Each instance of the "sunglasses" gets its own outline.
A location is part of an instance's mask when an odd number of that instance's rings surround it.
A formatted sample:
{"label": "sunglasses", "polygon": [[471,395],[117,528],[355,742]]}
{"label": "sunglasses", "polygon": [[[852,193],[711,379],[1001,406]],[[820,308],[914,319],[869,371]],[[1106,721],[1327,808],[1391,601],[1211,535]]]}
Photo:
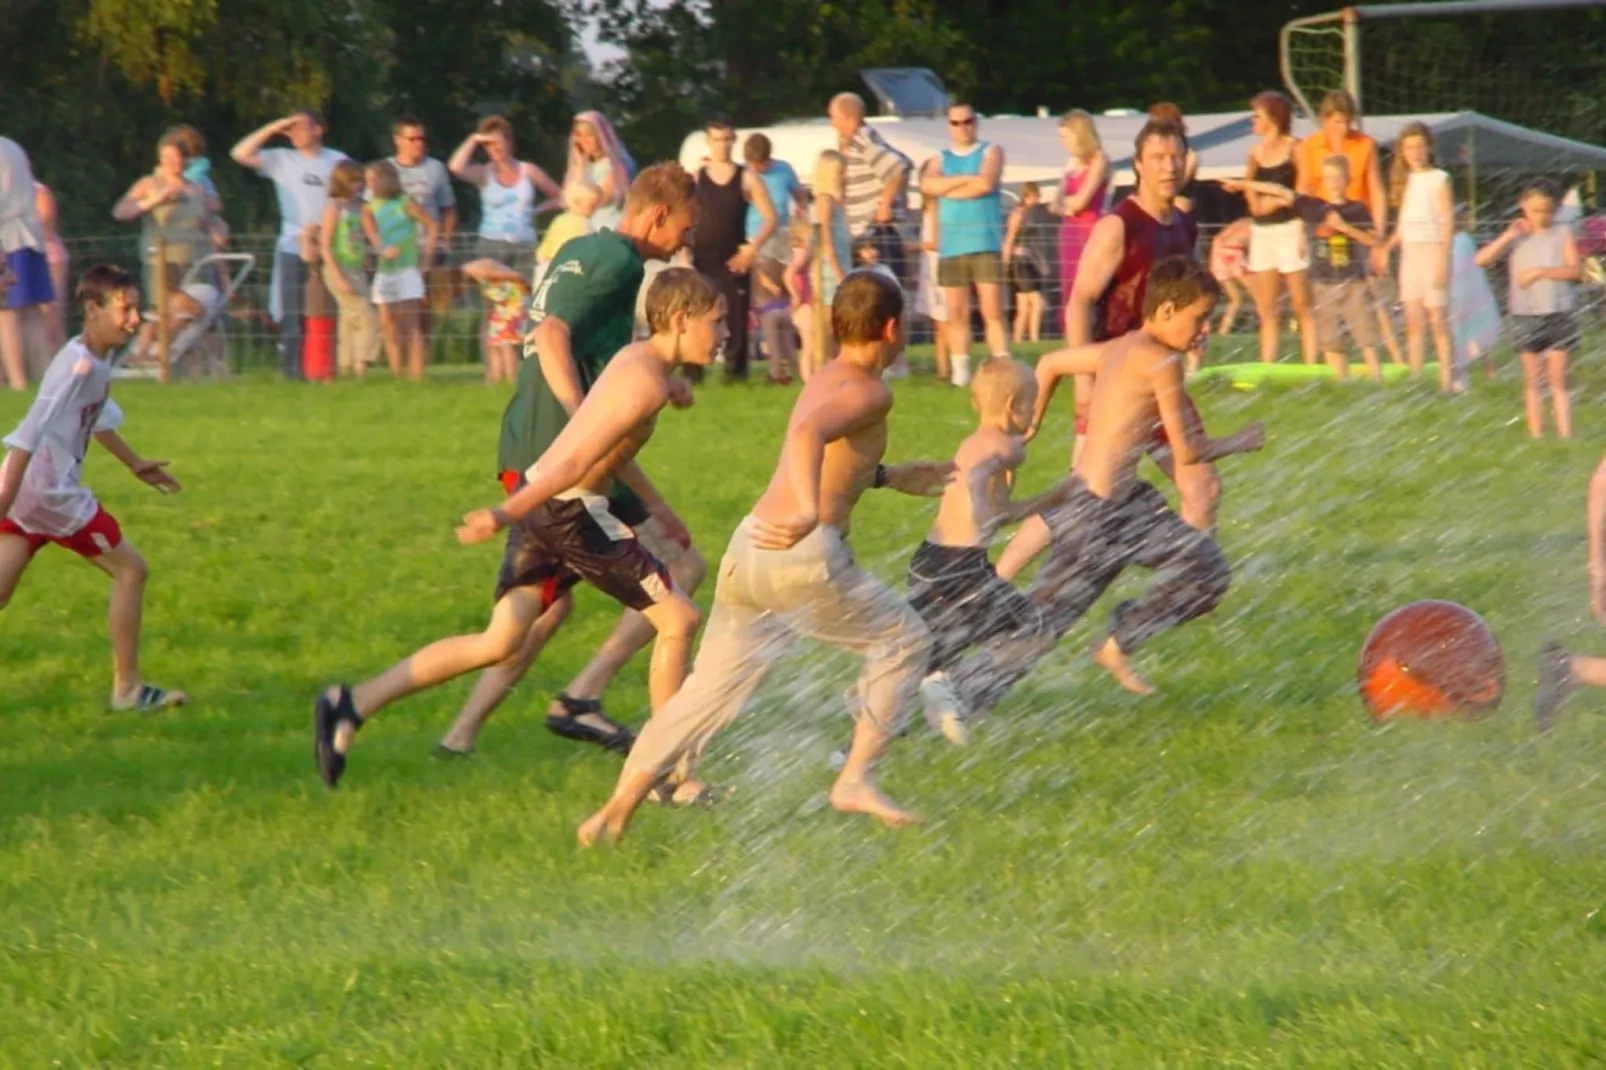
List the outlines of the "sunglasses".
{"label": "sunglasses", "polygon": [[414,143],[425,143],[428,138],[424,135],[397,135],[402,140]]}

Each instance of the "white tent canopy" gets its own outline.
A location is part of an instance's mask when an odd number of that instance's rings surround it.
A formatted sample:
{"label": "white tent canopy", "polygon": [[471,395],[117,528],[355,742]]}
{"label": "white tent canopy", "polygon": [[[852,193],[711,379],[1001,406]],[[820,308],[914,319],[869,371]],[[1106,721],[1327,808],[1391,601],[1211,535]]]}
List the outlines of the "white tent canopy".
{"label": "white tent canopy", "polygon": [[[1606,148],[1560,137],[1469,111],[1410,115],[1367,116],[1361,128],[1386,148],[1392,147],[1401,130],[1411,122],[1423,122],[1433,134],[1438,160],[1445,163],[1474,162],[1481,167],[1567,172],[1606,170]],[[1243,177],[1248,154],[1257,139],[1249,128],[1249,112],[1218,128],[1218,133],[1234,132],[1234,137],[1195,138],[1200,162],[1198,177],[1209,181]],[[1302,118],[1295,121],[1294,134],[1307,138],[1320,130],[1316,123]]]}

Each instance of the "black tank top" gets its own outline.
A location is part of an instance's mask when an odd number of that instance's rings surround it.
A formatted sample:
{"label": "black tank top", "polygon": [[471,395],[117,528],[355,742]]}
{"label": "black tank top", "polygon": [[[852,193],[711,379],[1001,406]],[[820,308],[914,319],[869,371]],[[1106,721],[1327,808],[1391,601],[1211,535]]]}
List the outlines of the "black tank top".
{"label": "black tank top", "polygon": [[723,269],[724,264],[736,253],[744,241],[747,206],[743,190],[744,169],[738,166],[732,179],[724,185],[712,181],[705,167],[699,170],[696,181],[696,197],[701,211],[695,231],[693,258],[694,264],[703,273]]}
{"label": "black tank top", "polygon": [[[1296,179],[1296,166],[1292,153],[1283,163],[1273,166],[1258,166],[1253,181],[1280,185],[1291,191],[1297,190]],[[1288,222],[1296,219],[1296,211],[1293,205],[1279,208],[1268,214],[1255,217],[1254,224],[1269,225]]]}

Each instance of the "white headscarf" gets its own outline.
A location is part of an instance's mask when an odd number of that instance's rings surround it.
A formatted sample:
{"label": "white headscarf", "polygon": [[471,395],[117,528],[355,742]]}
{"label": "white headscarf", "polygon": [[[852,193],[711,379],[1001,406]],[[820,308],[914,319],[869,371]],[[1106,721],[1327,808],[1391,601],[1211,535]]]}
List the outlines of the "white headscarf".
{"label": "white headscarf", "polygon": [[37,214],[33,174],[27,155],[18,144],[0,136],[0,252],[7,254],[25,248],[44,251],[44,234]]}

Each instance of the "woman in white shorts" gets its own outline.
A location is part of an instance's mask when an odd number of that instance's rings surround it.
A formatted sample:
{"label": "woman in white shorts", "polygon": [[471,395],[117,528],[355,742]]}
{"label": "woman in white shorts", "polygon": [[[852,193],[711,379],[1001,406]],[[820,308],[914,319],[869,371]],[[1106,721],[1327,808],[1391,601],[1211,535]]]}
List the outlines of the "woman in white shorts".
{"label": "woman in white shorts", "polygon": [[1424,366],[1424,329],[1430,327],[1440,368],[1441,391],[1452,393],[1454,372],[1448,314],[1452,247],[1455,230],[1453,198],[1448,173],[1433,166],[1433,138],[1425,124],[1414,122],[1406,125],[1398,136],[1389,179],[1390,197],[1397,211],[1396,229],[1388,242],[1374,253],[1378,273],[1386,272],[1388,253],[1397,246],[1400,250],[1399,296],[1405,310],[1407,330],[1407,361],[1413,377],[1421,376]]}
{"label": "woman in white shorts", "polygon": [[1249,153],[1245,182],[1223,184],[1228,189],[1242,189],[1252,218],[1247,264],[1250,287],[1259,318],[1260,359],[1267,364],[1276,361],[1280,345],[1279,282],[1285,288],[1299,325],[1302,356],[1306,364],[1317,363],[1317,341],[1308,280],[1309,254],[1305,227],[1294,210],[1292,192],[1297,188],[1295,149],[1298,141],[1291,136],[1292,104],[1282,93],[1267,90],[1251,100],[1254,130],[1262,139]]}
{"label": "woman in white shorts", "polygon": [[[440,225],[403,192],[395,166],[387,160],[377,160],[369,165],[364,178],[370,199],[363,211],[363,226],[370,245],[378,251],[377,266],[372,285],[372,302],[378,307],[382,340],[392,370],[415,382],[423,378],[426,344],[420,318],[425,290],[420,264],[431,263]],[[419,247],[419,229],[423,230],[422,254]]]}
{"label": "woman in white shorts", "polygon": [[950,357],[946,331],[947,311],[944,293],[937,277],[938,273],[936,199],[931,197],[923,207],[920,237],[921,255],[915,306],[916,313],[930,320],[933,333],[933,350],[936,378],[940,383],[950,380]]}

